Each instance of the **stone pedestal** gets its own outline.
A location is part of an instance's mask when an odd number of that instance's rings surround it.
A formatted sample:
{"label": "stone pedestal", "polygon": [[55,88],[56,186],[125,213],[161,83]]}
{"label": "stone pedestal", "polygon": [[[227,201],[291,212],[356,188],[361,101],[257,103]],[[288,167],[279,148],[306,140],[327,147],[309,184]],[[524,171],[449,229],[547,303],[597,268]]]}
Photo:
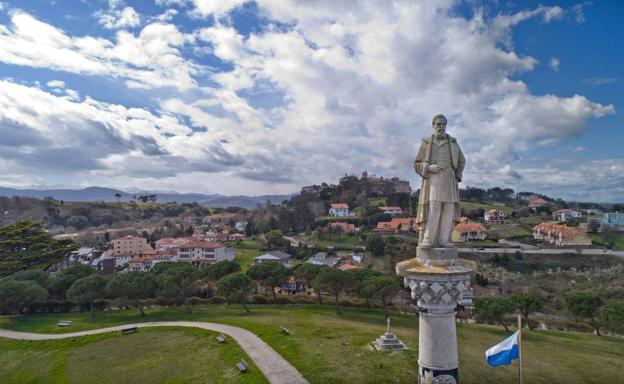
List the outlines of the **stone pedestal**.
{"label": "stone pedestal", "polygon": [[403,343],[395,336],[391,330],[390,323],[390,317],[387,320],[387,332],[383,335],[376,339],[373,343],[374,347],[379,350],[395,350],[402,351],[407,349]]}
{"label": "stone pedestal", "polygon": [[418,248],[416,258],[397,264],[396,269],[398,275],[403,276],[405,285],[411,289],[412,298],[417,301],[419,312],[419,384],[453,384],[458,383],[458,359],[455,317],[456,307],[470,291],[470,273],[476,269],[476,263],[457,258],[457,250],[453,248]]}

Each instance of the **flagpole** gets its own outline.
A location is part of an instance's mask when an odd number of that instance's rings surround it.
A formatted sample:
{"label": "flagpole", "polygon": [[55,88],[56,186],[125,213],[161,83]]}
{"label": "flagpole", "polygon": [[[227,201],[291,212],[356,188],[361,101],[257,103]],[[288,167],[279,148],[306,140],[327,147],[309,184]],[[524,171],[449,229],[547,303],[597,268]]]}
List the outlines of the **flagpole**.
{"label": "flagpole", "polygon": [[522,374],[522,339],[521,330],[522,328],[521,317],[522,316],[518,315],[518,343],[519,371],[519,383],[521,384],[523,383]]}

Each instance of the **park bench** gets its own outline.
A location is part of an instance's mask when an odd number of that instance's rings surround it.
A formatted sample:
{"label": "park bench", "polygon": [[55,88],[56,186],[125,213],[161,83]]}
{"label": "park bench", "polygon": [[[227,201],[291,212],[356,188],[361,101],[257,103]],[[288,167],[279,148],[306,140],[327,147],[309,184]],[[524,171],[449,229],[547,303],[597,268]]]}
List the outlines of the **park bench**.
{"label": "park bench", "polygon": [[72,321],[70,321],[62,320],[57,323],[58,328],[59,327],[68,327],[72,325]]}
{"label": "park bench", "polygon": [[224,343],[225,341],[225,335],[222,333],[221,333],[215,338],[219,341],[217,342]]}
{"label": "park bench", "polygon": [[125,328],[121,330],[122,334],[127,334],[136,332],[139,329],[136,327],[128,327],[130,328]]}
{"label": "park bench", "polygon": [[236,365],[240,372],[245,372],[248,370],[249,366],[247,362],[243,359],[241,359]]}
{"label": "park bench", "polygon": [[280,329],[281,333],[285,334],[286,335],[290,335],[290,331],[285,327],[280,325]]}

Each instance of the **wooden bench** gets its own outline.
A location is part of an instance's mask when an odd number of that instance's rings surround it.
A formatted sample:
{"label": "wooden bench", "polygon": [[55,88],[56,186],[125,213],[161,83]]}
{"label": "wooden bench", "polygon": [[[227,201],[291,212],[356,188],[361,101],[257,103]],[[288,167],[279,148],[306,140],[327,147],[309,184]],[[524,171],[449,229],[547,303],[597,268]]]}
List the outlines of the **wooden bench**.
{"label": "wooden bench", "polygon": [[280,329],[281,333],[285,334],[286,335],[290,335],[290,331],[285,327],[280,325]]}
{"label": "wooden bench", "polygon": [[241,359],[236,365],[240,372],[245,372],[248,370],[249,366],[247,362],[243,359]]}
{"label": "wooden bench", "polygon": [[68,321],[62,320],[63,321],[59,321],[57,324],[58,327],[68,327],[72,325],[72,321]]}
{"label": "wooden bench", "polygon": [[217,339],[219,343],[224,343],[226,338],[225,339],[225,335],[222,333],[221,333],[215,338]]}
{"label": "wooden bench", "polygon": [[129,328],[125,328],[121,330],[122,334],[128,334],[136,332],[139,329],[136,327],[131,327]]}

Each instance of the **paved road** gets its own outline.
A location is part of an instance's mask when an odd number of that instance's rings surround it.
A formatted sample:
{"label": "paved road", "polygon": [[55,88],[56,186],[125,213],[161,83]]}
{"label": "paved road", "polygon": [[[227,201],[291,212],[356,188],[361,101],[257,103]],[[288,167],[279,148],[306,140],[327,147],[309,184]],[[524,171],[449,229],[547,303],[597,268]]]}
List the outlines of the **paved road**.
{"label": "paved road", "polygon": [[89,335],[119,331],[131,327],[194,327],[223,333],[233,338],[254,362],[271,384],[309,384],[302,374],[267,344],[250,331],[237,327],[222,324],[203,322],[169,321],[171,322],[150,322],[130,324],[80,332],[57,334],[47,334],[29,333],[0,329],[0,337],[24,340],[44,340],[68,338]]}
{"label": "paved road", "polygon": [[[527,250],[529,249],[507,248],[458,248],[458,252],[482,253],[506,253],[515,254],[518,250],[524,254],[564,254],[577,253],[576,248],[565,249],[547,248]],[[620,257],[624,257],[624,251],[605,250],[593,248],[580,249],[580,254],[587,255],[611,255]]]}

